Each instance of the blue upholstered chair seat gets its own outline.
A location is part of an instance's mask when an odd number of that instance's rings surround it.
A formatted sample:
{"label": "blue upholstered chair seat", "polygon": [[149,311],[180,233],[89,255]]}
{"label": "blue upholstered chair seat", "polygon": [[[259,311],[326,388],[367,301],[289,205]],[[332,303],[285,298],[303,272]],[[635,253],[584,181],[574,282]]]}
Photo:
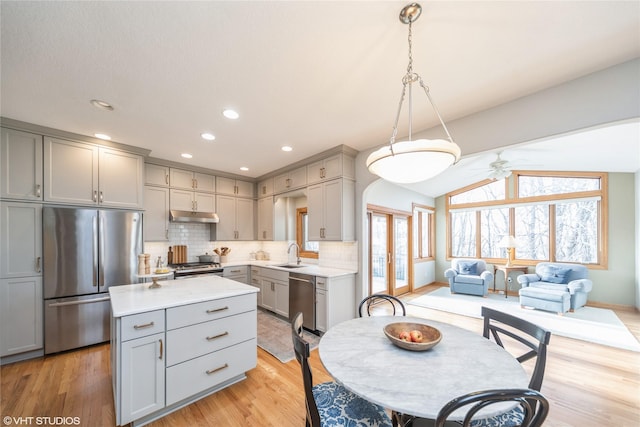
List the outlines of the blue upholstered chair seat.
{"label": "blue upholstered chair seat", "polygon": [[472,284],[479,285],[483,285],[484,283],[484,279],[479,276],[470,275],[462,274],[458,274],[455,279],[456,284],[457,283]]}
{"label": "blue upholstered chair seat", "polygon": [[471,421],[471,427],[513,427],[520,426],[524,418],[524,413],[522,407],[518,406],[517,407],[505,413],[493,417],[477,420]]}
{"label": "blue upholstered chair seat", "polygon": [[342,386],[334,382],[328,382],[314,385],[312,390],[319,412],[322,426],[346,426],[350,427],[391,426],[388,416],[383,407],[374,404],[354,394],[347,390]]}

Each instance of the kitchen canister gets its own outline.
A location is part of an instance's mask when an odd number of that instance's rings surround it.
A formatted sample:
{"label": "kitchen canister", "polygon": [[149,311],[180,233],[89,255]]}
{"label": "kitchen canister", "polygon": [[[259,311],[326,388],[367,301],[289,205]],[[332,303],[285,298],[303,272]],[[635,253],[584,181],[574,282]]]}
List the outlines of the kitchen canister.
{"label": "kitchen canister", "polygon": [[146,268],[145,267],[145,254],[139,254],[138,257],[138,267],[137,271],[138,275],[144,275],[145,273]]}

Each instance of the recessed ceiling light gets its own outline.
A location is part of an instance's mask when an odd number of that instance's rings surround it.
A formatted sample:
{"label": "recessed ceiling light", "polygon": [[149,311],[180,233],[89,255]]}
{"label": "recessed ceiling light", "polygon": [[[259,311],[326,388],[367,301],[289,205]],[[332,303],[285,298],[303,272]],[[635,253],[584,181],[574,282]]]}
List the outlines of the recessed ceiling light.
{"label": "recessed ceiling light", "polygon": [[288,146],[282,146],[281,149],[282,151],[289,152],[293,150],[292,147]]}
{"label": "recessed ceiling light", "polygon": [[247,167],[243,167],[245,166],[239,168],[241,169],[239,170],[243,171],[247,171],[250,169]]}
{"label": "recessed ceiling light", "polygon": [[101,133],[95,133],[94,136],[100,139],[105,140],[111,140],[111,137],[109,135]]}
{"label": "recessed ceiling light", "polygon": [[104,110],[109,111],[113,111],[114,107],[110,104],[107,102],[95,99],[93,99],[89,102],[95,107]]}
{"label": "recessed ceiling light", "polygon": [[224,109],[222,113],[226,118],[234,120],[239,118],[239,113],[234,110],[230,109]]}
{"label": "recessed ceiling light", "polygon": [[183,158],[190,159],[193,157],[192,154],[188,153],[182,153],[181,155]]}
{"label": "recessed ceiling light", "polygon": [[208,141],[212,141],[215,140],[215,136],[213,134],[209,133],[202,133],[201,136],[204,139]]}

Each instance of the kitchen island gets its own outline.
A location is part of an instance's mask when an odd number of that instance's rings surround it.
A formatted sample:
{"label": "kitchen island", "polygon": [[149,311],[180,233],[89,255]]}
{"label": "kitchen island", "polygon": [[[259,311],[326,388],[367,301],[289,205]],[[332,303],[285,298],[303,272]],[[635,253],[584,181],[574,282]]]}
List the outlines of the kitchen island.
{"label": "kitchen island", "polygon": [[207,276],[193,279],[162,281],[159,288],[149,289],[149,284],[139,284],[111,287],[109,291],[111,299],[111,366],[116,418],[116,425],[132,424],[136,426],[143,425],[244,379],[247,371],[257,366],[257,317],[256,304],[258,290],[254,287],[217,276]]}

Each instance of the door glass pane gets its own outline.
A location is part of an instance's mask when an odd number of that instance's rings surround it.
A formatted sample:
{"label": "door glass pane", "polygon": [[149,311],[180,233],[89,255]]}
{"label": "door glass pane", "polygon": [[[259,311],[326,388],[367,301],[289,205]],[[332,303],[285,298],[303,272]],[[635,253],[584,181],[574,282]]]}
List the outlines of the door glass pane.
{"label": "door glass pane", "polygon": [[388,239],[387,232],[388,229],[386,216],[373,214],[371,226],[371,243],[372,249],[371,260],[372,266],[371,293],[387,292],[388,272],[387,265],[388,247],[387,243]]}
{"label": "door glass pane", "polygon": [[395,249],[394,258],[395,262],[394,266],[395,270],[395,287],[396,289],[408,286],[409,284],[409,236],[408,219],[405,217],[396,217],[394,220],[394,245]]}

